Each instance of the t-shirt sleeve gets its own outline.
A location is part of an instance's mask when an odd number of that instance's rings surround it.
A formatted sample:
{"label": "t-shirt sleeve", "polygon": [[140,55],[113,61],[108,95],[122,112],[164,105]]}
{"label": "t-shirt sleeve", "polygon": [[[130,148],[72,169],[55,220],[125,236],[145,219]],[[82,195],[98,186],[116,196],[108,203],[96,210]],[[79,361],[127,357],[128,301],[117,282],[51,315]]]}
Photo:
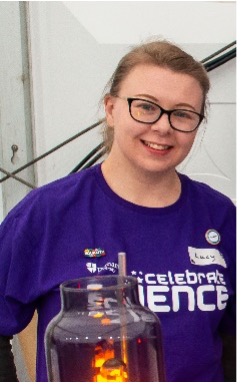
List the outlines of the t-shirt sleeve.
{"label": "t-shirt sleeve", "polygon": [[[10,214],[0,226],[0,316],[0,335],[12,335],[17,333],[24,329],[31,320],[35,309],[35,280],[32,268],[33,266],[33,259],[31,255],[33,246],[29,241],[29,235],[26,234],[26,224],[22,223],[26,220]],[[31,225],[28,230],[31,234]]]}

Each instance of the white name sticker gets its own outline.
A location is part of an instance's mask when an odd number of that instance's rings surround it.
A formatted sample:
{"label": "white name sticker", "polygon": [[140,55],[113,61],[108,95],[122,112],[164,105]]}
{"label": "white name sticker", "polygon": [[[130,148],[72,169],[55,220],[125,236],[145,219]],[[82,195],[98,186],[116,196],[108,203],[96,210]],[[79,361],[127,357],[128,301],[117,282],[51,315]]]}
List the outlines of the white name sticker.
{"label": "white name sticker", "polygon": [[191,263],[197,265],[203,266],[207,265],[216,264],[223,266],[223,267],[227,267],[227,266],[222,254],[216,249],[211,248],[206,249],[202,249],[190,247],[188,247],[188,251]]}

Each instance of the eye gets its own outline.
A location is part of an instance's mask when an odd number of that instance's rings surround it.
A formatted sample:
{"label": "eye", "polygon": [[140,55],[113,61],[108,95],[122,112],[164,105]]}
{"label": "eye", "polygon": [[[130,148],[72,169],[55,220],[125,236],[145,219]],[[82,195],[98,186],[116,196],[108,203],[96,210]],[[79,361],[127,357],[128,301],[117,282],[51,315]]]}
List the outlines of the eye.
{"label": "eye", "polygon": [[191,120],[195,119],[196,115],[194,112],[186,110],[174,110],[173,113],[172,113],[175,118],[183,119],[187,120],[185,119],[191,119]]}
{"label": "eye", "polygon": [[139,108],[143,108],[142,109],[147,111],[151,111],[155,110],[155,106],[152,105],[148,103],[143,103],[139,105]]}
{"label": "eye", "polygon": [[137,109],[142,113],[147,114],[147,113],[150,114],[156,113],[159,109],[157,106],[151,103],[145,102],[147,101],[135,100],[135,103],[133,103],[133,107]]}

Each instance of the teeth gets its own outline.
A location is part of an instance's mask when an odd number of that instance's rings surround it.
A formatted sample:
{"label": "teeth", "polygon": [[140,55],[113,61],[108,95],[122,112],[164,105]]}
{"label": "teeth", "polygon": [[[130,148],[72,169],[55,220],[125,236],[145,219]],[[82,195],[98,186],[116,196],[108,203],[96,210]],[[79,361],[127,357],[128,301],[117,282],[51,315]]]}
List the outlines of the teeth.
{"label": "teeth", "polygon": [[162,145],[150,142],[148,142],[144,141],[145,145],[146,145],[151,148],[159,150],[165,150],[171,147],[167,145]]}

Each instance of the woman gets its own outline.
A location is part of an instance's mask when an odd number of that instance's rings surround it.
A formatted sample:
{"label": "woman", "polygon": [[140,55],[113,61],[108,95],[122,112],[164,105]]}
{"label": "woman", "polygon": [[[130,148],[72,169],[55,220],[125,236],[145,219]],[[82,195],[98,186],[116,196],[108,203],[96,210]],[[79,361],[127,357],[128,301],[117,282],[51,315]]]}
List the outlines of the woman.
{"label": "woman", "polygon": [[167,381],[183,382],[224,381],[221,336],[224,334],[233,341],[231,336],[235,329],[235,207],[228,198],[203,183],[196,182],[177,172],[176,168],[186,157],[191,149],[201,123],[205,116],[209,80],[203,67],[189,55],[176,46],[166,41],[157,41],[143,44],[135,48],[122,58],[109,83],[109,91],[104,98],[106,117],[105,137],[108,156],[102,164],[50,184],[30,193],[7,217],[0,230],[1,277],[0,281],[1,303],[0,333],[5,344],[8,336],[18,333],[30,322],[34,309],[38,309],[38,336],[37,381],[47,381],[44,347],[43,343],[46,326],[60,309],[59,284],[65,280],[96,274],[118,274],[118,252],[125,251],[127,255],[127,273],[139,279],[141,301],[161,318]]}

